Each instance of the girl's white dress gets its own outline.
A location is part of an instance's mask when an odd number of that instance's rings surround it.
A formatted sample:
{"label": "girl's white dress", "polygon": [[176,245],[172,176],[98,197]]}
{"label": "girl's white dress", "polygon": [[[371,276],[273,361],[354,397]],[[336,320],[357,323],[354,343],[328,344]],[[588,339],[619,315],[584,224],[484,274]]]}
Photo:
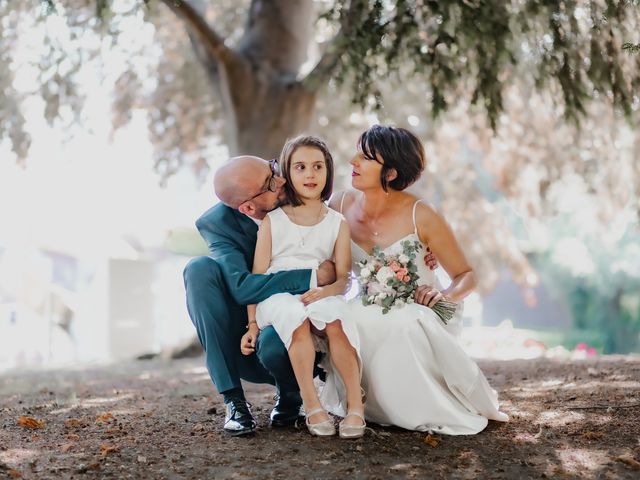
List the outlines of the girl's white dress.
{"label": "girl's white dress", "polygon": [[[278,208],[268,213],[271,224],[272,246],[270,266],[266,273],[298,269],[315,269],[325,260],[333,258],[335,246],[343,216],[330,208],[322,220],[314,226],[301,226],[293,223],[282,209]],[[351,345],[359,352],[358,331],[347,316],[348,306],[343,295],[323,298],[306,306],[299,300],[300,296],[287,293],[274,294],[256,306],[256,319],[260,330],[272,324],[285,346],[289,349],[294,331],[308,318],[317,331],[325,330],[326,324],[341,319],[343,329]],[[325,407],[329,404],[333,405],[332,411],[337,414],[344,415],[343,397],[345,389],[339,376],[332,365],[326,342],[323,338],[314,336],[316,350],[326,353],[320,365],[326,371],[327,375],[321,401]]]}
{"label": "girl's white dress", "polygon": [[[496,393],[490,386],[481,370],[459,345],[455,335],[461,330],[461,316],[459,312],[446,326],[430,308],[415,303],[399,308],[392,308],[386,315],[378,305],[363,306],[359,297],[350,302],[350,317],[358,328],[362,366],[362,384],[366,394],[365,413],[367,420],[384,425],[393,425],[411,430],[428,431],[452,435],[476,434],[487,426],[488,420],[507,421],[508,416],[500,411]],[[427,252],[422,244],[416,256],[420,284],[427,284],[442,289],[436,275],[421,260]],[[401,241],[406,240],[419,241],[415,221],[416,202],[413,211],[414,232],[399,239],[384,249],[383,253],[390,255],[402,253]],[[352,240],[353,272],[359,273],[357,262],[370,258],[369,254]]]}

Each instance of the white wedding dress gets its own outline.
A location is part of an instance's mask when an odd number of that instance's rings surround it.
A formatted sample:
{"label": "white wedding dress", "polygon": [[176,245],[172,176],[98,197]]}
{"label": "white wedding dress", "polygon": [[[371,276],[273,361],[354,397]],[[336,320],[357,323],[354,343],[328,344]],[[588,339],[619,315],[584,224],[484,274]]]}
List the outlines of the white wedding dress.
{"label": "white wedding dress", "polygon": [[[356,324],[359,335],[362,366],[362,385],[366,393],[365,414],[368,421],[384,425],[393,425],[411,430],[457,435],[477,434],[487,426],[488,420],[508,421],[508,416],[499,410],[497,396],[476,364],[461,348],[455,336],[462,329],[460,312],[445,325],[430,308],[414,303],[400,308],[394,307],[386,315],[378,305],[363,306],[359,297],[350,302],[350,319]],[[418,261],[419,284],[427,284],[442,289],[435,275],[422,261]],[[385,248],[383,254],[402,254],[401,241],[420,241],[415,231]],[[353,273],[360,273],[357,263],[371,256],[352,240]],[[335,413],[343,412],[344,405],[329,405]],[[415,258],[422,259],[426,253],[423,244]],[[414,229],[415,225],[415,203],[413,211]]]}

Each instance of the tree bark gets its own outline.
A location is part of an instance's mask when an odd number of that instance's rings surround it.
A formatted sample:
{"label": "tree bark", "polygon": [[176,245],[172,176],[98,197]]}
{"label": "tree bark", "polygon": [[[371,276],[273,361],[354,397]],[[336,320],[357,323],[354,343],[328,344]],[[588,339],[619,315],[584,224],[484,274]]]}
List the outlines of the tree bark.
{"label": "tree bark", "polygon": [[276,157],[287,139],[308,129],[314,112],[316,97],[315,93],[308,91],[300,82],[281,82],[264,80],[259,77],[254,79],[253,90],[250,96],[245,97],[236,110],[236,117],[237,145],[231,149],[231,154],[253,154],[270,159]]}
{"label": "tree bark", "polygon": [[226,133],[225,141],[232,155],[251,154],[269,158],[277,156],[287,138],[308,130],[313,116],[318,90],[324,86],[330,77],[345,42],[339,42],[356,19],[353,8],[346,10],[341,31],[328,47],[327,52],[307,79],[298,78],[301,67],[306,60],[313,20],[313,0],[253,0],[249,9],[244,35],[235,48],[228,46],[220,35],[205,22],[202,10],[195,6],[196,0],[163,0],[185,23],[196,55],[207,73],[220,99],[225,113]]}

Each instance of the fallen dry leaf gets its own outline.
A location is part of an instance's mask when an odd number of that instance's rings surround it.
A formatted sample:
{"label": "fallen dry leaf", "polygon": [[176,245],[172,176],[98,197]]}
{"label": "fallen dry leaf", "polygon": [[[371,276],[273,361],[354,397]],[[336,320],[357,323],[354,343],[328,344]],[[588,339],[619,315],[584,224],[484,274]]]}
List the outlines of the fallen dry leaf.
{"label": "fallen dry leaf", "polygon": [[77,473],[85,473],[90,470],[96,470],[100,469],[100,462],[94,462],[88,465],[82,464],[79,465],[77,469],[76,468]]}
{"label": "fallen dry leaf", "polygon": [[440,438],[430,435],[432,434],[429,434],[424,438],[424,442],[434,448],[437,447],[440,442]]}
{"label": "fallen dry leaf", "polygon": [[83,426],[84,426],[84,422],[82,420],[74,418],[70,418],[72,419],[67,419],[64,423],[66,428],[79,428]]}
{"label": "fallen dry leaf", "polygon": [[100,449],[102,457],[105,457],[111,453],[119,452],[119,448],[120,447],[112,445],[104,444],[100,446]]}
{"label": "fallen dry leaf", "polygon": [[605,434],[601,432],[587,431],[582,434],[582,438],[589,440],[596,440],[602,438]]}
{"label": "fallen dry leaf", "polygon": [[629,455],[624,455],[617,457],[615,460],[621,462],[629,466],[633,469],[636,470],[640,470],[640,463]]}
{"label": "fallen dry leaf", "polygon": [[96,423],[103,423],[108,422],[114,420],[114,417],[112,413],[108,412],[107,412],[100,415],[96,418]]}
{"label": "fallen dry leaf", "polygon": [[197,423],[193,428],[192,430],[195,432],[203,431],[205,428],[203,424],[199,423]]}
{"label": "fallen dry leaf", "polygon": [[22,478],[22,474],[18,471],[13,469],[11,469],[6,473],[8,474],[10,478],[15,479]]}
{"label": "fallen dry leaf", "polygon": [[25,427],[35,429],[39,429],[44,428],[45,423],[44,422],[31,417],[21,416],[18,420],[18,424]]}
{"label": "fallen dry leaf", "polygon": [[68,434],[67,433],[66,438],[70,440],[76,441],[80,440],[80,436],[77,434]]}
{"label": "fallen dry leaf", "polygon": [[63,445],[62,444],[61,451],[62,453],[66,453],[68,452],[75,447],[75,444],[73,443],[67,443]]}

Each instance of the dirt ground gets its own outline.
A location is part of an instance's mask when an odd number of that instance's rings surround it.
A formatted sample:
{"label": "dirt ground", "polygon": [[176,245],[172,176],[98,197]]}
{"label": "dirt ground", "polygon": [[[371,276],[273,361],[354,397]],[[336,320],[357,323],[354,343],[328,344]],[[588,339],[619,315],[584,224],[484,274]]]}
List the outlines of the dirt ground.
{"label": "dirt ground", "polygon": [[222,432],[223,404],[211,385],[201,358],[169,361],[138,361],[106,367],[5,374],[0,379],[0,478],[48,479],[127,478],[161,479],[242,478],[343,478],[366,479],[407,478],[640,478],[640,358],[618,356],[566,362],[547,360],[479,362],[493,386],[499,391],[503,410],[512,418],[507,424],[491,422],[485,432],[469,437],[437,437],[430,444],[425,442],[426,434],[372,425],[363,439],[352,441],[311,437],[304,428],[273,429],[267,426],[274,391],[268,386],[247,385],[247,397],[253,404],[260,427],[253,437],[229,438]]}

